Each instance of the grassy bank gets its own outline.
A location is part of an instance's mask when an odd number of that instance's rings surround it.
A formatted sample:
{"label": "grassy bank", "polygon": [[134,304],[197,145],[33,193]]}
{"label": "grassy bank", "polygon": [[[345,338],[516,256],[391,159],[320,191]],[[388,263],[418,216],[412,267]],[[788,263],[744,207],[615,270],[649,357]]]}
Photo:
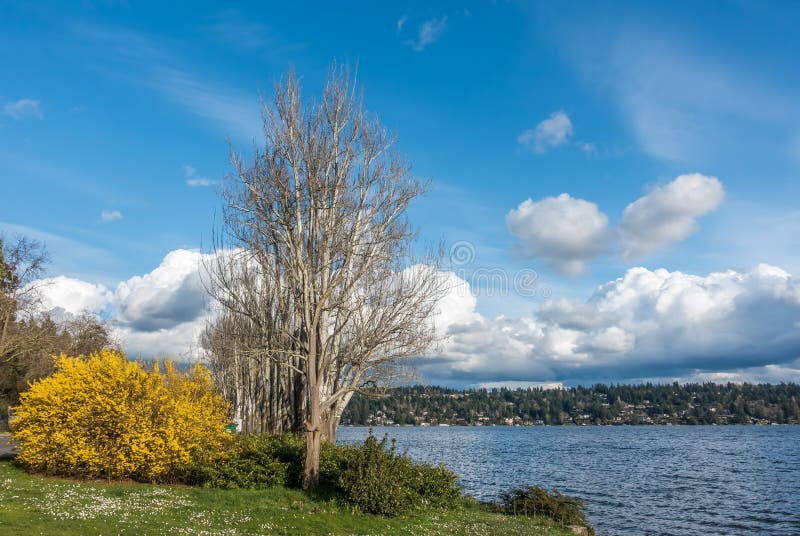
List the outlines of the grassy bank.
{"label": "grassy bank", "polygon": [[487,507],[468,503],[445,512],[429,511],[393,518],[355,513],[333,500],[311,497],[303,492],[280,487],[261,491],[207,489],[139,484],[78,483],[54,478],[43,478],[29,475],[9,462],[0,462],[0,533],[5,535],[56,534],[68,535],[117,534],[163,534],[168,531],[174,534],[409,534],[448,534],[565,535],[573,533],[565,529],[549,526],[546,520],[507,516],[493,512]]}

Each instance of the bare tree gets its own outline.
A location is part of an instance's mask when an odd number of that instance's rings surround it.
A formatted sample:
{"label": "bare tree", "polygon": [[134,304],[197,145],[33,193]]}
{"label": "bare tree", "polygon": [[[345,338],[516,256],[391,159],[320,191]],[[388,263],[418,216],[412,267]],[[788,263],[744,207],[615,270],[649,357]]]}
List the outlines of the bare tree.
{"label": "bare tree", "polygon": [[42,274],[47,263],[47,253],[42,243],[22,237],[12,241],[0,235],[0,358],[10,360],[17,356],[30,341],[24,337],[20,337],[13,328],[14,323],[20,316],[32,314],[39,298],[39,286],[35,282]]}
{"label": "bare tree", "polygon": [[20,392],[24,391],[32,381],[48,376],[53,372],[54,364],[53,356],[62,353],[73,355],[88,355],[104,348],[117,346],[106,327],[99,318],[89,314],[74,316],[58,322],[40,310],[40,292],[44,283],[40,280],[47,261],[46,251],[41,243],[25,238],[10,240],[0,237],[0,426],[4,425],[5,409],[18,403]]}
{"label": "bare tree", "polygon": [[377,120],[368,118],[345,70],[333,66],[320,102],[303,104],[298,78],[291,73],[284,83],[276,85],[274,103],[263,106],[264,146],[249,163],[230,151],[235,172],[227,178],[223,191],[226,246],[238,248],[235,255],[217,255],[219,264],[211,272],[211,292],[224,309],[251,321],[258,339],[251,351],[277,364],[279,372],[301,375],[305,401],[304,422],[307,448],[303,488],[313,488],[318,484],[319,452],[322,437],[333,440],[342,411],[354,392],[377,389],[394,381],[404,370],[404,360],[421,354],[435,339],[432,316],[443,285],[437,269],[439,258],[432,254],[421,264],[412,252],[415,233],[407,219],[406,208],[425,188],[411,175],[408,163],[392,150],[394,140]]}
{"label": "bare tree", "polygon": [[209,321],[201,337],[200,345],[204,351],[206,360],[223,395],[232,403],[233,417],[239,423],[244,433],[261,433],[280,434],[286,432],[301,432],[305,421],[305,397],[303,376],[290,369],[286,370],[264,350],[268,348],[263,341],[261,326],[244,315],[228,310],[222,310],[218,316]]}
{"label": "bare tree", "polygon": [[245,432],[267,432],[271,433],[300,432],[305,428],[305,380],[303,372],[304,363],[297,352],[275,351],[288,348],[286,338],[283,334],[291,314],[285,299],[276,293],[275,275],[280,268],[274,265],[274,256],[254,253],[241,248],[226,249],[217,243],[217,253],[205,268],[210,277],[207,285],[221,309],[205,330],[201,343],[218,383],[232,403],[236,419],[240,421]]}

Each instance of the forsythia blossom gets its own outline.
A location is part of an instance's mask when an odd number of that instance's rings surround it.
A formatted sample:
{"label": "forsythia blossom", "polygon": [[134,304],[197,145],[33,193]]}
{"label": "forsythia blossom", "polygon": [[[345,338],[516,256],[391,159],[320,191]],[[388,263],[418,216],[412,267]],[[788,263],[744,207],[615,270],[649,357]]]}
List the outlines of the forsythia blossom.
{"label": "forsythia blossom", "polygon": [[152,371],[145,370],[139,363],[127,360],[121,353],[105,350],[86,358],[61,356],[56,359],[56,372],[51,376],[36,382],[22,396],[11,423],[14,438],[19,444],[18,460],[31,469],[48,473],[93,478],[132,478],[154,480],[167,474],[171,468],[189,463],[195,455],[221,448],[226,438],[225,425],[227,421],[228,404],[216,391],[208,370],[199,364],[187,373],[180,372],[167,360],[163,374],[156,363]]}

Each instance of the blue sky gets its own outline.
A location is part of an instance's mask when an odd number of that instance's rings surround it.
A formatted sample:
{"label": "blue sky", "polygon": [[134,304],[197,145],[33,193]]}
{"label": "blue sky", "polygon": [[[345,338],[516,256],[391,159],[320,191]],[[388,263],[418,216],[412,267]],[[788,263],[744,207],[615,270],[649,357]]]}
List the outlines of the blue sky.
{"label": "blue sky", "polygon": [[[694,284],[713,294],[713,273],[759,278],[754,270],[760,263],[778,268],[790,277],[782,342],[746,350],[740,345],[730,350],[739,360],[709,359],[692,366],[690,358],[710,357],[706,345],[688,348],[672,367],[663,346],[659,352],[639,345],[654,334],[625,328],[636,341],[613,350],[568,338],[573,352],[567,358],[542,340],[506,343],[524,346],[517,368],[491,375],[490,358],[448,349],[429,377],[441,382],[480,383],[481,381],[582,381],[589,378],[697,377],[704,374],[729,374],[731,378],[795,378],[800,354],[795,293],[800,272],[800,72],[793,51],[800,49],[800,7],[790,2],[551,3],[483,2],[422,4],[349,3],[289,6],[284,3],[59,3],[57,6],[0,3],[0,227],[8,234],[24,234],[45,240],[53,260],[49,274],[104,287],[109,297],[107,315],[132,310],[120,295],[119,283],[147,281],[168,255],[207,246],[219,203],[213,185],[228,171],[226,137],[244,153],[259,136],[259,95],[269,96],[272,84],[293,66],[301,77],[307,94],[318,93],[333,58],[357,67],[367,107],[395,132],[417,175],[434,180],[434,187],[412,210],[424,240],[469,243],[474,258],[455,269],[475,299],[457,325],[481,325],[483,341],[489,332],[503,332],[494,319],[544,320],[560,299],[571,303],[600,303],[597,289],[638,268],[697,276]],[[520,270],[535,270],[538,290],[533,296],[482,288],[474,273],[501,269],[511,280]],[[149,333],[135,351],[162,350],[162,342],[179,330],[176,324]],[[570,322],[548,326],[557,331],[575,329]],[[180,352],[178,344],[163,344],[164,351]],[[627,359],[660,365],[633,367]]]}

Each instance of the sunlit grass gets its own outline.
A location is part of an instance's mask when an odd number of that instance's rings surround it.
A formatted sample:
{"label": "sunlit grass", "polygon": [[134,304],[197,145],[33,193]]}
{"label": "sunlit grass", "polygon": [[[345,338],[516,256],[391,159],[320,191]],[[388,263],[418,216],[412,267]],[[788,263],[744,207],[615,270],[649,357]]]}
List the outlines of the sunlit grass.
{"label": "sunlit grass", "polygon": [[300,491],[283,488],[264,490],[223,490],[137,484],[82,483],[29,475],[9,462],[0,462],[0,535],[61,534],[65,535],[128,534],[287,534],[454,535],[520,535],[524,534],[561,535],[572,533],[563,529],[548,526],[546,520],[511,517],[493,512],[487,507],[472,503],[444,512],[428,510],[396,518],[387,518],[359,513],[333,499],[310,496]]}

